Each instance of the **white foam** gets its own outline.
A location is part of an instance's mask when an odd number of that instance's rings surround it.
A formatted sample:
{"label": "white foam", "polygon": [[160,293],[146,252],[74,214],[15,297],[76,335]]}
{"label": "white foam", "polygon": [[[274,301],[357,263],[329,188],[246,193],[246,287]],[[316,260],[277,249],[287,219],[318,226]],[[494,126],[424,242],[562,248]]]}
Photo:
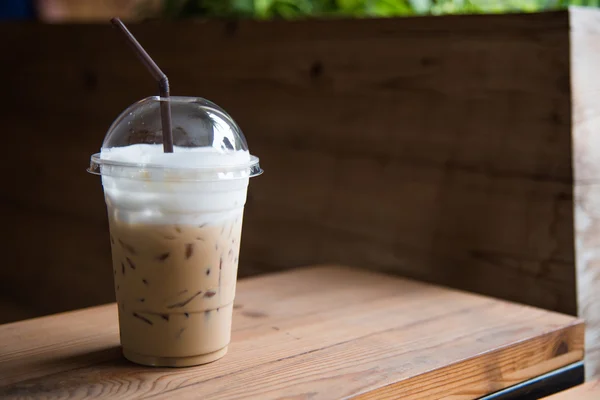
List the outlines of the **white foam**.
{"label": "white foam", "polygon": [[174,146],[174,153],[164,153],[162,145],[154,144],[136,144],[130,146],[107,148],[101,149],[101,159],[106,160],[117,161],[138,164],[146,164],[156,166],[178,168],[191,168],[224,167],[239,166],[244,165],[250,162],[250,153],[243,150],[224,152],[212,147],[184,147]]}
{"label": "white foam", "polygon": [[147,166],[174,168],[167,180],[162,173],[149,173],[147,168],[123,167],[123,171],[115,174],[103,174],[102,179],[108,210],[110,217],[129,223],[176,224],[191,224],[218,223],[224,220],[237,217],[243,210],[246,199],[248,177],[239,179],[198,181],[180,181],[172,178],[178,174],[177,169],[182,169],[182,173],[197,168],[211,168],[243,166],[250,162],[250,154],[246,151],[239,151],[223,153],[216,149],[203,147],[199,148],[187,148],[175,147],[174,153],[163,153],[161,145],[138,144],[129,146],[102,150],[101,159]]}

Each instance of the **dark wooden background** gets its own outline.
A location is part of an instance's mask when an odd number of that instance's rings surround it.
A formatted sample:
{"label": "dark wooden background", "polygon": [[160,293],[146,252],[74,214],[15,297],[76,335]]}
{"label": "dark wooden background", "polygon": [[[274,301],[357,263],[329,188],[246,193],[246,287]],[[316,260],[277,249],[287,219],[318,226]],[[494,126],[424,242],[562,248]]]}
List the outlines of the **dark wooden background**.
{"label": "dark wooden background", "polygon": [[[576,310],[572,207],[571,117],[568,12],[546,14],[344,21],[147,23],[130,28],[170,77],[173,94],[207,97],[228,110],[245,131],[252,152],[260,157],[266,174],[251,181],[242,243],[241,276],[323,262],[336,262],[381,270],[573,314]],[[107,25],[70,25],[1,24],[0,52],[2,147],[0,196],[2,224],[0,290],[7,303],[16,304],[26,315],[38,315],[112,301],[113,294],[105,207],[99,178],[86,174],[90,154],[97,151],[110,122],[130,103],[157,92],[155,84],[116,32]]]}

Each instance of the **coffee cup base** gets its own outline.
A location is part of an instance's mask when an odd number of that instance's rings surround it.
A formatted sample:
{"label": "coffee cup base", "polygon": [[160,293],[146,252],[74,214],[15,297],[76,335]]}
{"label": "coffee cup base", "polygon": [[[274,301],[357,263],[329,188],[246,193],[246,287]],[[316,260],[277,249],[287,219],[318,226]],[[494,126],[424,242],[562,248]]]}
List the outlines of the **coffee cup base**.
{"label": "coffee cup base", "polygon": [[163,367],[187,367],[210,363],[223,357],[227,353],[228,345],[223,348],[211,353],[185,357],[162,357],[143,355],[123,348],[122,350],[125,358],[134,363],[148,366]]}

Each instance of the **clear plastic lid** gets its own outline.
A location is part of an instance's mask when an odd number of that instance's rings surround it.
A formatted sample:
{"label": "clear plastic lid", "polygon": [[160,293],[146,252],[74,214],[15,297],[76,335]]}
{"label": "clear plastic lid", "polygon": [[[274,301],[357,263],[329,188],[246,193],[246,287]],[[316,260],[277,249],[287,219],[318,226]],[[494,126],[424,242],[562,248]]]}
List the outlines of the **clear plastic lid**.
{"label": "clear plastic lid", "polygon": [[[190,180],[214,180],[246,178],[256,176],[262,173],[257,157],[250,155],[245,137],[236,123],[222,108],[204,98],[182,97],[163,98],[153,95],[129,106],[113,123],[106,134],[100,153],[92,154],[89,172],[97,175],[126,177],[131,179]],[[174,153],[164,153],[162,149],[163,142],[160,105],[164,101],[169,102],[171,109]]]}

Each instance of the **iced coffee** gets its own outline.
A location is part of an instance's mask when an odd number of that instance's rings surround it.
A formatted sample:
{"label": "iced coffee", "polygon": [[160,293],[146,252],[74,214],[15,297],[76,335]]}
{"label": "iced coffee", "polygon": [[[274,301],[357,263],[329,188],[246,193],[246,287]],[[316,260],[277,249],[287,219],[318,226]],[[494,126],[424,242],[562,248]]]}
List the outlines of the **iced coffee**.
{"label": "iced coffee", "polygon": [[[174,121],[186,134],[175,137],[174,153],[164,153],[159,143],[137,143],[140,127],[160,130],[149,109],[139,114],[134,111],[117,121],[109,133],[101,152],[91,164],[102,176],[109,221],[115,291],[118,305],[121,343],[125,357],[137,363],[164,366],[189,366],[213,361],[225,355],[230,339],[244,207],[249,178],[261,172],[256,157],[251,156],[241,132],[226,113],[213,104],[172,98]],[[151,142],[157,139],[150,134],[145,140]],[[145,102],[156,103],[160,99],[150,98]],[[194,115],[203,115],[195,120]]]}

